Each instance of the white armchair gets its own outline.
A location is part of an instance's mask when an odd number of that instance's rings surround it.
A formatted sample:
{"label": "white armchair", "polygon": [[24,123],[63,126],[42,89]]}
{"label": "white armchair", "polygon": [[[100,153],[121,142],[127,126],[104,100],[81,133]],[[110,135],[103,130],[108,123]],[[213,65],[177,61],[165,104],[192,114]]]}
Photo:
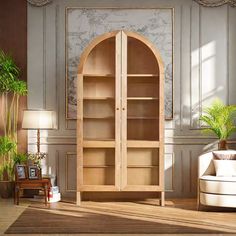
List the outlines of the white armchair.
{"label": "white armchair", "polygon": [[[201,205],[213,206],[226,207],[236,207],[236,177],[230,177],[216,176],[216,172],[215,167],[213,161],[213,153],[209,152],[199,156],[198,163],[198,210]],[[223,151],[214,151],[214,153],[227,154],[236,154],[236,151],[232,150],[225,150]]]}

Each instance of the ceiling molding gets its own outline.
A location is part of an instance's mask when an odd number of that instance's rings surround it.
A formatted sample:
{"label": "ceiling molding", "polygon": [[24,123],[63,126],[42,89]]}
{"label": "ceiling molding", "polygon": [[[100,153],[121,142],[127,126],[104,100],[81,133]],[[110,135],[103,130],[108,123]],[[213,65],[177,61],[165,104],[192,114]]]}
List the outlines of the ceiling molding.
{"label": "ceiling molding", "polygon": [[34,6],[39,7],[46,5],[52,2],[52,0],[27,0],[27,2]]}
{"label": "ceiling molding", "polygon": [[[201,5],[208,7],[218,7],[224,5],[224,4],[228,4],[234,7],[236,7],[236,0],[193,0],[199,3]],[[52,2],[52,0],[27,0],[27,2],[34,6],[40,7],[48,4]]]}
{"label": "ceiling molding", "polygon": [[221,6],[225,4],[228,4],[232,6],[232,7],[236,7],[236,0],[193,0],[195,1],[201,5],[208,7],[217,7]]}

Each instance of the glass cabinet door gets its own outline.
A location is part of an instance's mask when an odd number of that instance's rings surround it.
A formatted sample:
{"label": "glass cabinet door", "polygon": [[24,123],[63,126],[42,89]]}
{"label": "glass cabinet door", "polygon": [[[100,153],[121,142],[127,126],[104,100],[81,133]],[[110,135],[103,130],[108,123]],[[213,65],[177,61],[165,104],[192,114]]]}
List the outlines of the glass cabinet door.
{"label": "glass cabinet door", "polygon": [[160,183],[160,165],[159,138],[160,126],[159,119],[160,115],[159,82],[159,68],[157,59],[149,47],[143,42],[138,39],[124,33],[122,35],[123,55],[125,55],[124,60],[126,65],[123,65],[122,73],[122,83],[124,84],[122,87],[122,132],[122,148],[123,152],[122,163],[122,190],[131,191],[145,190],[148,191],[157,190]]}
{"label": "glass cabinet door", "polygon": [[79,191],[115,191],[120,189],[120,166],[119,168],[120,145],[120,74],[119,70],[120,64],[119,54],[115,53],[119,48],[119,34],[116,33],[111,36],[99,41],[90,51],[83,66],[83,72],[81,76],[82,82],[78,82],[78,86],[82,87],[78,99],[81,100],[82,107],[79,112],[82,113],[78,136],[81,136],[81,142],[78,141],[81,145],[79,150],[78,163],[80,173],[79,180]]}

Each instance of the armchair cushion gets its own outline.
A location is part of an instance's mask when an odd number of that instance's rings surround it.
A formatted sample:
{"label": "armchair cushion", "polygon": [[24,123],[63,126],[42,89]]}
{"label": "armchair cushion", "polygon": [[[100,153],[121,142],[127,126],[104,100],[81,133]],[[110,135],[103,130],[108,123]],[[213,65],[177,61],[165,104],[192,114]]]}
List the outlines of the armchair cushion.
{"label": "armchair cushion", "polygon": [[200,203],[204,205],[212,206],[225,207],[236,207],[235,195],[224,195],[203,193],[201,191],[200,196]]}
{"label": "armchair cushion", "polygon": [[236,177],[221,177],[209,175],[204,176],[200,177],[200,192],[215,194],[234,195],[236,195]]}
{"label": "armchair cushion", "polygon": [[224,151],[222,153],[222,151],[220,152],[214,151],[213,154],[214,159],[217,160],[236,160],[236,156],[235,152],[231,153],[233,152],[227,151],[228,152]]}
{"label": "armchair cushion", "polygon": [[200,180],[216,181],[231,182],[236,182],[236,177],[234,176],[233,178],[232,176],[230,177],[226,176],[228,177],[222,176],[206,175],[202,176],[201,175]]}
{"label": "armchair cushion", "polygon": [[235,176],[236,178],[236,160],[213,160],[213,161],[215,168],[216,172],[216,176],[223,176],[227,177],[228,175],[228,177]]}

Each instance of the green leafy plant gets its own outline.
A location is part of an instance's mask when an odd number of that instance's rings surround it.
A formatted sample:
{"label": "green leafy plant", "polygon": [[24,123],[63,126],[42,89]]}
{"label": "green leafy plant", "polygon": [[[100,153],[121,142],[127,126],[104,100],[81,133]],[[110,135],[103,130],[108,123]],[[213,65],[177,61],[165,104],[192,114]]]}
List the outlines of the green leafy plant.
{"label": "green leafy plant", "polygon": [[6,54],[1,50],[0,51],[0,91],[3,92],[10,92],[12,82],[16,80],[18,78],[19,74],[19,69],[16,65],[14,61],[10,55]]}
{"label": "green leafy plant", "polygon": [[13,178],[13,173],[14,163],[12,157],[12,156],[15,152],[16,148],[16,144],[10,137],[6,136],[1,136],[0,139],[0,160],[1,164],[0,169],[0,180],[12,180]]}
{"label": "green leafy plant", "polygon": [[0,50],[0,92],[2,104],[1,105],[1,114],[3,125],[4,135],[12,138],[17,143],[17,125],[19,109],[19,100],[20,96],[27,95],[27,87],[25,82],[20,80],[19,79],[20,70],[15,63],[12,57]]}
{"label": "green leafy plant", "polygon": [[[0,96],[1,100],[0,109],[0,116],[3,126],[3,131],[4,135],[0,141],[0,179],[8,180],[12,180],[14,175],[13,171],[15,154],[17,153],[17,127],[19,112],[19,100],[21,96],[27,95],[27,87],[24,81],[19,80],[20,71],[13,59],[11,55],[7,54],[0,49]],[[6,148],[10,148],[9,150]]]}
{"label": "green leafy plant", "polygon": [[28,159],[28,155],[25,153],[16,153],[14,156],[13,160],[14,164],[14,165],[21,164],[27,164]]}
{"label": "green leafy plant", "polygon": [[215,100],[211,106],[204,109],[205,114],[200,117],[200,120],[203,121],[204,125],[206,125],[209,127],[205,128],[204,127],[204,132],[209,133],[214,133],[219,139],[220,140],[227,140],[230,136],[232,133],[236,131],[236,127],[234,123],[234,120],[236,116],[236,106],[234,105],[224,105],[222,101],[218,100]]}

